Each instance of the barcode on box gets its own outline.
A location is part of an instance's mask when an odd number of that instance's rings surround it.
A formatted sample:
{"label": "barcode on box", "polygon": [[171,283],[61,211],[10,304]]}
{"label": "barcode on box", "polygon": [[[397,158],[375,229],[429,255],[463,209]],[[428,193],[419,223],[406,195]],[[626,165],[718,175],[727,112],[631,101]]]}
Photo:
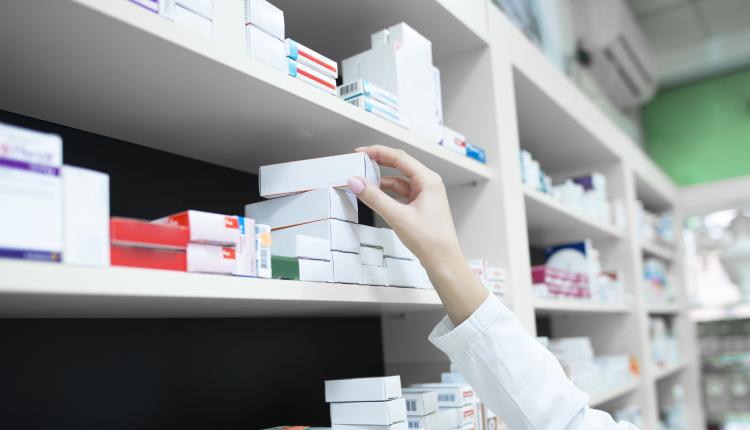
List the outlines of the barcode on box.
{"label": "barcode on box", "polygon": [[406,407],[407,411],[411,412],[415,412],[417,409],[417,403],[416,399],[407,399],[406,402]]}
{"label": "barcode on box", "polygon": [[439,394],[438,397],[438,401],[441,402],[455,402],[456,399],[454,394]]}
{"label": "barcode on box", "polygon": [[339,96],[344,96],[350,93],[357,91],[358,87],[358,82],[353,82],[339,88]]}

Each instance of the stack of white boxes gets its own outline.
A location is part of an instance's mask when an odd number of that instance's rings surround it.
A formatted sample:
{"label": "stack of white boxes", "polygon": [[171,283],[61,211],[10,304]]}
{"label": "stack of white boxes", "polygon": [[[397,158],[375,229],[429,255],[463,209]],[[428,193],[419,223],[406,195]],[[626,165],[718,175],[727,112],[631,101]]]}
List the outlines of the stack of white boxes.
{"label": "stack of white boxes", "polygon": [[391,229],[370,227],[358,224],[357,197],[348,190],[347,179],[358,176],[377,184],[379,180],[379,167],[363,152],[264,166],[260,170],[260,195],[271,200],[246,205],[246,217],[271,226],[273,234],[272,251],[273,256],[295,258],[299,265],[299,280],[421,288],[432,288],[425,270]]}
{"label": "stack of white boxes", "polygon": [[476,401],[474,390],[468,385],[464,383],[444,383],[430,383],[416,384],[411,387],[430,390],[436,392],[438,396],[438,404],[441,414],[445,414],[451,426],[450,429],[461,429],[468,430],[477,428],[477,420]]}
{"label": "stack of white boxes", "polygon": [[336,62],[297,42],[287,37],[285,44],[285,53],[287,58],[288,74],[293,77],[309,84],[330,94],[336,94],[336,81],[338,77],[338,66]]}
{"label": "stack of white boxes", "polygon": [[442,106],[439,71],[433,66],[431,42],[405,23],[400,23],[371,35],[371,49],[344,60],[342,64],[343,82],[350,83],[360,79],[365,79],[396,95],[399,100],[399,116],[404,125],[432,143],[437,144],[442,141]]}
{"label": "stack of white boxes", "polygon": [[455,415],[450,411],[440,411],[438,404],[438,395],[436,391],[422,388],[402,388],[404,398],[406,399],[408,426],[410,430],[452,430],[455,426]]}
{"label": "stack of white boxes", "polygon": [[381,377],[334,380],[325,381],[325,401],[330,404],[331,421],[333,430],[359,430],[363,429],[378,430],[407,430],[407,418],[406,401],[402,396],[400,376]]}
{"label": "stack of white boxes", "polygon": [[482,281],[486,288],[494,294],[503,299],[507,294],[507,283],[506,273],[504,269],[497,267],[490,266],[485,259],[473,259],[468,261],[469,266],[477,277]]}
{"label": "stack of white boxes", "polygon": [[281,72],[286,73],[287,69],[286,47],[284,42],[285,34],[284,12],[265,0],[245,0],[245,44],[248,55],[252,58],[268,65]]}

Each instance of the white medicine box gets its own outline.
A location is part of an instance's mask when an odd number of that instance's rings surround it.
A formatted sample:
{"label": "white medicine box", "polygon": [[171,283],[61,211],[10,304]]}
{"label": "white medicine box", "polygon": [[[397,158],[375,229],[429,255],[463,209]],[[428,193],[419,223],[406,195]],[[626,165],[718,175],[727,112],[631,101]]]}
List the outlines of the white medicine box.
{"label": "white medicine box", "polygon": [[109,223],[110,210],[109,189],[109,175],[91,170],[67,165],[62,168],[64,213],[64,241],[63,262],[69,264],[101,266],[108,266],[110,262],[109,250],[110,246]]}
{"label": "white medicine box", "polygon": [[330,380],[325,381],[325,400],[327,403],[348,402],[374,402],[383,401],[400,398],[402,395],[400,376],[396,375],[394,376]]}
{"label": "white medicine box", "polygon": [[385,401],[356,402],[350,403],[330,403],[330,412],[332,424],[350,424],[373,425],[390,425],[407,420],[405,400],[402,398]]}
{"label": "white medicine box", "polygon": [[358,253],[360,247],[357,232],[356,224],[338,220],[330,219],[318,221],[275,230],[272,231],[272,254],[283,256],[296,256],[297,236],[310,236],[326,240],[330,242],[330,250],[352,253]]}
{"label": "white medicine box", "polygon": [[330,188],[322,188],[303,193],[286,196],[246,205],[244,214],[249,218],[254,218],[256,222],[271,225],[272,230],[326,219],[334,219],[358,223],[358,213],[356,196],[349,191]]}

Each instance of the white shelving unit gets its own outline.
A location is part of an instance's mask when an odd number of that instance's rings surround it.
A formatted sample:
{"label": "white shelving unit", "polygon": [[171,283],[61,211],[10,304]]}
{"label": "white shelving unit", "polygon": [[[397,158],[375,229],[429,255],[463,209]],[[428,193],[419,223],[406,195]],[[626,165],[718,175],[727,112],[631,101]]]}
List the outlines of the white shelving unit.
{"label": "white shelving unit", "polygon": [[[510,294],[507,302],[528,331],[535,335],[537,318],[549,318],[557,335],[590,336],[598,354],[633,354],[641,364],[641,377],[621,387],[593,396],[590,405],[609,409],[632,403],[642,407],[647,429],[656,429],[660,399],[657,385],[677,380],[687,387],[691,422],[697,430],[703,423],[698,385],[698,361],[687,357],[680,365],[661,370],[651,364],[648,331],[648,315],[661,313],[675,319],[685,352],[691,350],[692,330],[682,283],[679,303],[660,308],[646,302],[641,282],[643,255],[666,259],[679,274],[682,258],[679,251],[639,241],[634,218],[636,197],[654,210],[674,209],[680,222],[676,185],[487,0],[431,0],[360,2],[317,0],[314,8],[295,0],[271,0],[285,11],[288,33],[337,61],[367,48],[371,32],[404,20],[433,41],[434,61],[441,71],[445,124],[461,131],[487,151],[488,164],[482,164],[421,140],[416,134],[363,111],[244,56],[241,0],[215,1],[215,38],[229,43],[219,43],[197,36],[124,0],[59,0],[40,7],[32,2],[4,2],[0,7],[0,38],[24,42],[4,44],[1,109],[248,172],[263,164],[348,152],[356,147],[377,143],[402,148],[439,173],[446,183],[460,240],[467,258],[483,258],[508,270]],[[429,329],[443,313],[434,291],[252,279],[121,268],[89,268],[0,260],[0,317],[165,317],[357,315],[382,315],[385,371],[401,374],[406,382],[435,377],[448,363],[426,340]],[[531,247],[591,238],[607,263],[623,271],[633,301],[625,305],[534,299],[531,290]],[[559,176],[595,170],[607,175],[610,195],[623,199],[628,217],[625,231],[600,223],[521,184],[517,152],[528,148],[546,171]]]}

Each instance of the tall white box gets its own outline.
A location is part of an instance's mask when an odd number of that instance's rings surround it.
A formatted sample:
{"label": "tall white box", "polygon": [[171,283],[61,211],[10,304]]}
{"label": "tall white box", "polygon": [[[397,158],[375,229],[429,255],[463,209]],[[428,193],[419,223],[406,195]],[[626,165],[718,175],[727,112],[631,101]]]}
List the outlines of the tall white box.
{"label": "tall white box", "polygon": [[283,11],[265,0],[245,0],[245,15],[246,25],[251,24],[261,29],[275,38],[283,41],[285,38],[285,27]]}
{"label": "tall white box", "polygon": [[330,188],[323,188],[305,192],[263,201],[246,205],[245,210],[245,215],[256,220],[257,222],[270,225],[272,229],[277,229],[327,219],[335,219],[357,223],[358,219],[357,197],[349,191]]}
{"label": "tall white box", "polygon": [[383,425],[391,425],[398,422],[407,421],[406,408],[404,399],[400,398],[386,401],[361,402],[341,403],[330,403],[331,424],[337,424]]}
{"label": "tall white box", "polygon": [[272,231],[272,255],[295,256],[297,243],[296,236],[312,236],[330,241],[331,250],[355,253],[359,253],[359,240],[357,236],[357,231],[356,224],[338,220],[330,219],[318,221],[275,230]]}
{"label": "tall white box", "polygon": [[360,284],[362,280],[362,266],[359,254],[357,254],[346,252],[332,251],[333,275],[333,282],[356,284]]}
{"label": "tall white box", "polygon": [[407,406],[407,415],[412,416],[423,416],[431,414],[438,410],[438,395],[436,391],[420,388],[404,388],[402,390]]}
{"label": "tall white box", "polygon": [[267,279],[272,277],[271,260],[271,255],[272,235],[270,226],[264,224],[256,223],[255,226],[256,248],[256,276],[260,278],[265,278]]}
{"label": "tall white box", "polygon": [[276,38],[253,25],[246,25],[245,30],[245,43],[247,54],[252,58],[272,67],[277,70],[285,73],[287,69],[287,59],[285,53],[285,46],[283,41]]}
{"label": "tall white box", "polygon": [[0,123],[0,209],[0,257],[52,261],[59,261],[63,246],[63,188],[60,173],[62,166],[62,141],[59,136],[25,129]]}
{"label": "tall white box", "polygon": [[108,266],[110,262],[109,252],[110,246],[109,223],[110,206],[109,193],[109,175],[92,170],[66,165],[62,169],[63,192],[64,248],[62,257],[64,263],[99,266]]}
{"label": "tall white box", "polygon": [[386,36],[388,40],[385,44],[379,43],[367,51],[344,60],[342,64],[343,82],[350,82],[360,78],[369,80],[398,96],[400,117],[405,125],[432,143],[440,142],[442,133],[441,122],[436,106],[435,74],[433,68],[431,42],[406,24],[402,23],[388,28]]}
{"label": "tall white box", "polygon": [[399,375],[392,376],[332,380],[325,380],[325,400],[327,403],[348,402],[372,402],[385,401],[402,397],[401,380]]}
{"label": "tall white box", "polygon": [[347,180],[357,175],[366,179],[379,186],[380,173],[378,165],[363,153],[352,153],[348,154],[262,166],[259,172],[259,183],[260,193],[262,197],[270,198],[323,188],[348,188]]}

